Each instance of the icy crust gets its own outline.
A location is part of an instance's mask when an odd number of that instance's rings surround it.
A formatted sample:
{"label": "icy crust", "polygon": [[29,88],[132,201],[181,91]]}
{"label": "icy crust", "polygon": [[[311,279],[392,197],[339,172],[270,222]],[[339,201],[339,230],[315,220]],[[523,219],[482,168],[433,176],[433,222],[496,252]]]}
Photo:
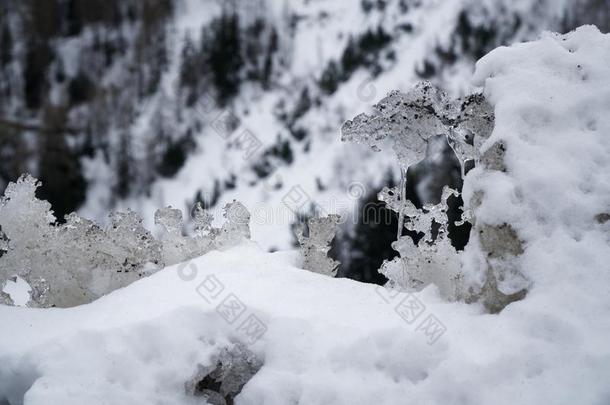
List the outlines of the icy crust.
{"label": "icy crust", "polygon": [[[198,205],[194,214],[196,233],[194,237],[182,236],[183,225],[182,212],[170,207],[158,210],[155,215],[155,222],[164,229],[159,241],[142,224],[142,220],[134,211],[115,212],[110,215],[110,225],[105,229],[92,222],[73,213],[67,216],[64,224],[56,224],[49,203],[36,198],[35,192],[41,183],[29,175],[24,175],[15,183],[10,184],[0,202],[0,228],[3,253],[0,257],[0,292],[6,283],[17,276],[26,281],[30,288],[28,306],[39,307],[67,307],[88,303],[110,292],[127,285],[143,276],[151,274],[166,266],[200,256],[214,249],[226,249],[237,245],[250,238],[249,222],[250,215],[245,207],[237,201],[227,204],[224,209],[225,222],[220,229],[211,227],[212,216]],[[11,306],[14,302],[9,295],[3,292],[0,296],[0,302]]]}

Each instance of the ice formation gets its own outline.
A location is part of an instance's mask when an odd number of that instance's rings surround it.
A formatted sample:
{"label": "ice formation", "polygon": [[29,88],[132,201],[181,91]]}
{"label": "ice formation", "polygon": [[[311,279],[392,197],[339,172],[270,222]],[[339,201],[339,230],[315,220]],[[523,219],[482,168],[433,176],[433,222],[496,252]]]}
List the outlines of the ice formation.
{"label": "ice formation", "polygon": [[[378,152],[388,137],[391,141],[401,169],[402,177],[400,185],[391,189],[384,188],[378,198],[399,215],[399,227],[393,248],[401,254],[399,258],[384,262],[380,270],[390,281],[391,286],[409,290],[418,290],[434,283],[446,299],[482,300],[491,312],[497,312],[509,303],[524,296],[528,281],[510,264],[513,257],[521,253],[519,249],[509,247],[518,244],[515,234],[507,231],[508,225],[493,226],[475,225],[475,232],[479,233],[480,245],[483,251],[489,252],[488,268],[484,285],[475,285],[465,281],[458,253],[452,246],[448,237],[447,198],[460,195],[457,191],[445,187],[439,204],[427,205],[420,209],[404,197],[406,173],[410,166],[424,159],[429,140],[443,134],[460,161],[463,177],[466,173],[467,162],[471,161],[489,171],[504,170],[504,157],[505,146],[500,142],[494,144],[481,154],[482,147],[494,129],[494,109],[482,94],[473,94],[458,100],[450,100],[444,92],[426,82],[421,82],[406,94],[394,91],[375,105],[373,115],[360,114],[351,121],[347,121],[342,128],[342,140],[367,144]],[[496,280],[504,278],[509,272],[512,280],[521,279],[516,290],[507,295],[500,291]],[[476,198],[465,211],[459,224],[467,221],[475,223]],[[423,238],[416,245],[410,236],[403,236],[403,228],[423,234]]]}
{"label": "ice formation", "polygon": [[307,227],[302,222],[297,225],[296,234],[300,247],[303,263],[302,267],[307,270],[333,277],[336,275],[339,264],[340,263],[328,257],[327,253],[330,249],[330,245],[336,233],[336,227],[339,222],[340,217],[334,213],[323,217],[312,217],[307,220]]}
{"label": "ice formation", "polygon": [[[12,277],[19,276],[30,285],[30,300],[27,306],[42,307],[54,306],[67,307],[90,302],[101,296],[126,285],[165,266],[194,258],[214,249],[225,249],[236,245],[249,238],[249,214],[243,205],[235,201],[225,207],[226,221],[220,229],[211,227],[211,214],[199,209],[195,216],[197,236],[192,237],[182,236],[182,212],[169,207],[158,210],[155,216],[155,222],[163,227],[163,233],[159,241],[142,225],[142,220],[131,210],[111,213],[109,226],[104,229],[96,224],[73,213],[66,216],[64,224],[56,224],[48,202],[36,199],[35,192],[40,183],[30,175],[24,175],[16,182],[9,185],[0,203],[0,226],[3,232],[3,254],[0,258],[0,282],[4,291],[4,284]],[[13,304],[10,296],[3,292],[0,298],[7,304]]]}
{"label": "ice formation", "polygon": [[250,220],[250,214],[245,206],[234,199],[231,203],[226,204],[223,214],[225,221],[220,229],[212,228],[210,233],[217,249],[225,249],[236,245],[247,239],[250,239],[250,230],[249,226]]}
{"label": "ice formation", "polygon": [[402,236],[391,245],[401,256],[390,261],[385,261],[379,271],[390,280],[390,286],[410,290],[420,290],[432,283],[436,285],[444,297],[453,300],[466,298],[466,293],[458,255],[448,236],[447,200],[452,196],[460,195],[457,191],[445,186],[443,190],[440,204],[428,204],[420,209],[416,208],[408,199],[402,202],[396,198],[397,190],[384,188],[378,198],[387,204],[389,208],[397,212],[402,212],[406,219],[405,226],[408,230],[423,234],[422,238],[416,245],[410,236]]}
{"label": "ice formation", "polygon": [[209,232],[212,226],[213,215],[204,209],[201,202],[197,202],[194,209],[193,213],[193,217],[195,222],[195,230],[199,236],[203,236]]}
{"label": "ice formation", "polygon": [[439,135],[445,135],[460,160],[463,172],[466,161],[478,159],[480,147],[493,131],[494,116],[493,109],[482,94],[473,94],[463,99],[452,101],[445,93],[428,82],[421,82],[406,94],[398,91],[393,91],[373,107],[374,111],[371,115],[361,114],[346,122],[342,128],[342,140],[366,144],[376,151],[381,150],[387,137],[393,142],[392,147],[397,156],[400,167],[404,170],[424,159],[429,139]]}

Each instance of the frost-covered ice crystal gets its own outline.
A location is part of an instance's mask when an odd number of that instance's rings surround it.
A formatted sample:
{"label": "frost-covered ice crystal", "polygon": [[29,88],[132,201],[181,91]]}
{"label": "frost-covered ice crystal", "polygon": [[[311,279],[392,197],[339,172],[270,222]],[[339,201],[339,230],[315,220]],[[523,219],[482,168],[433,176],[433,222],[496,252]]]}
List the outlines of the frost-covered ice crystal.
{"label": "frost-covered ice crystal", "polygon": [[[377,151],[381,150],[385,140],[390,138],[403,178],[399,187],[385,188],[380,192],[378,198],[399,215],[399,226],[397,239],[392,247],[400,253],[400,258],[384,262],[380,272],[389,278],[391,284],[397,287],[413,290],[420,289],[431,283],[436,284],[446,298],[453,299],[463,298],[464,290],[459,258],[448,237],[447,198],[460,195],[457,191],[444,187],[440,204],[429,204],[419,209],[405,197],[405,180],[407,169],[425,158],[429,140],[443,134],[460,161],[463,176],[467,161],[480,162],[480,149],[484,141],[490,137],[494,126],[494,110],[482,94],[474,94],[458,100],[451,100],[444,92],[427,82],[422,82],[407,93],[393,91],[374,106],[372,115],[361,114],[342,126],[342,140],[366,144]],[[425,235],[416,245],[410,236],[402,236],[403,228]],[[461,222],[473,220],[472,211],[466,211]]]}
{"label": "frost-covered ice crystal", "polygon": [[[403,236],[393,243],[392,247],[399,253],[400,257],[383,263],[380,272],[389,279],[392,286],[410,290],[418,290],[430,284],[435,284],[443,296],[452,300],[463,298],[464,288],[461,284],[462,277],[458,254],[448,238],[447,198],[459,194],[449,187],[444,187],[440,203],[435,205],[429,204],[418,210],[408,199],[402,206],[396,207],[394,198],[389,198],[391,209],[402,209],[406,219],[405,228],[425,235],[416,245],[410,236]],[[381,200],[386,201],[389,190],[384,189],[380,195]],[[433,234],[434,224],[438,224],[437,234]]]}
{"label": "frost-covered ice crystal", "polygon": [[126,212],[115,212],[110,215],[111,226],[106,232],[110,240],[114,242],[113,247],[113,254],[117,257],[123,258],[123,271],[140,271],[146,262],[151,262],[156,265],[162,263],[161,253],[162,249],[161,243],[155,239],[151,233],[143,227],[141,218],[134,212],[128,209]]}
{"label": "frost-covered ice crystal", "polygon": [[340,216],[333,214],[323,217],[313,217],[308,219],[307,224],[307,229],[308,233],[306,237],[304,223],[299,223],[296,230],[296,234],[300,247],[303,260],[303,268],[310,271],[334,277],[340,263],[328,257],[327,254],[330,249],[330,244],[334,237],[336,232],[336,227],[339,222]]}
{"label": "frost-covered ice crystal", "polygon": [[456,118],[452,127],[449,132],[448,141],[459,160],[462,168],[462,175],[465,175],[465,166],[466,162],[472,160],[477,162],[481,159],[480,151],[484,141],[490,137],[494,127],[495,118],[493,108],[482,94],[473,94],[460,101],[460,113]]}
{"label": "frost-covered ice crystal", "polygon": [[214,217],[203,208],[201,204],[196,205],[193,213],[195,224],[195,236],[191,237],[182,235],[183,220],[181,211],[170,207],[157,210],[155,214],[155,223],[162,226],[164,232],[161,236],[164,264],[171,265],[200,256],[214,249],[223,250],[237,245],[250,238],[250,214],[245,206],[239,202],[235,200],[224,207],[224,213],[225,221],[221,228],[213,228],[211,224]]}
{"label": "frost-covered ice crystal", "polygon": [[181,211],[170,207],[166,207],[156,211],[154,217],[155,224],[159,225],[163,228],[163,232],[160,238],[162,244],[163,260],[165,264],[171,264],[180,262],[187,247],[187,243],[185,239],[182,235],[183,220]]}
{"label": "frost-covered ice crystal", "polygon": [[195,229],[198,235],[202,236],[206,234],[211,229],[213,218],[212,214],[211,214],[205,210],[201,202],[197,202],[194,209],[193,214],[194,219],[195,223]]}
{"label": "frost-covered ice crystal", "polygon": [[170,235],[177,236],[181,235],[183,223],[182,213],[180,210],[171,208],[172,207],[165,207],[167,208],[160,209],[156,211],[154,216],[155,224],[162,225],[166,233]]}
{"label": "frost-covered ice crystal", "polygon": [[[56,224],[49,203],[36,198],[35,192],[40,183],[30,175],[24,175],[15,183],[10,183],[0,203],[0,228],[2,232],[0,249],[3,253],[0,257],[0,285],[15,276],[19,276],[30,285],[30,306],[45,307],[50,306],[67,307],[90,302],[101,296],[131,283],[139,278],[163,267],[199,256],[213,249],[225,249],[240,243],[249,237],[249,214],[244,206],[237,202],[229,203],[225,209],[226,222],[221,229],[211,228],[211,214],[201,211],[196,218],[196,229],[199,234],[193,237],[182,236],[183,219],[181,211],[169,207],[158,210],[154,221],[164,229],[159,241],[143,226],[141,218],[134,211],[117,212],[110,214],[110,225],[104,229],[91,221],[80,217],[75,213],[65,216],[65,224]],[[1,300],[8,304],[13,304],[6,294],[2,294]]]}
{"label": "frost-covered ice crystal", "polygon": [[381,150],[385,139],[390,138],[393,142],[393,149],[397,156],[399,165],[405,170],[425,158],[427,145],[430,138],[440,135],[445,135],[464,168],[465,161],[478,159],[479,146],[490,136],[493,129],[494,118],[493,109],[482,94],[475,94],[453,101],[445,93],[428,82],[421,82],[408,93],[393,91],[373,107],[374,111],[371,115],[361,114],[346,122],[341,129],[342,140],[367,144],[375,150]]}
{"label": "frost-covered ice crystal", "polygon": [[250,214],[245,206],[236,200],[232,200],[234,201],[225,205],[223,214],[226,220],[219,230],[214,230],[215,242],[218,249],[225,249],[238,244],[247,239],[250,239],[250,230],[249,226],[250,218]]}

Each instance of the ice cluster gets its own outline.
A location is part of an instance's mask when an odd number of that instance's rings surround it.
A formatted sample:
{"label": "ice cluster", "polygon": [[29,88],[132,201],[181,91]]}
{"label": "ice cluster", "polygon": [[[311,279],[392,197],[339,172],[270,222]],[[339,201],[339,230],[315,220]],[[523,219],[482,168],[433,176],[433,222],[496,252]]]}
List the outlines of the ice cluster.
{"label": "ice cluster", "polygon": [[401,236],[391,246],[401,255],[391,261],[385,261],[379,271],[390,280],[390,286],[407,289],[419,290],[432,283],[438,287],[442,295],[449,299],[454,300],[464,298],[466,293],[458,255],[448,236],[447,200],[452,196],[459,196],[457,191],[445,186],[443,190],[440,204],[428,204],[420,209],[416,208],[409,200],[400,201],[396,196],[397,191],[384,188],[379,195],[379,199],[387,204],[389,208],[404,215],[406,219],[404,228],[424,235],[416,245],[411,236]]}
{"label": "ice cluster", "polygon": [[182,236],[183,225],[182,211],[171,207],[160,209],[155,213],[155,224],[161,225],[164,231],[160,238],[162,245],[162,258],[165,265],[171,265],[200,256],[212,250],[230,248],[251,237],[249,228],[250,214],[244,205],[235,200],[224,207],[224,213],[225,221],[220,229],[212,227],[213,216],[203,208],[200,202],[194,207],[195,237]]}
{"label": "ice cluster", "polygon": [[339,263],[326,255],[330,249],[330,244],[335,236],[337,223],[338,225],[340,218],[337,214],[331,214],[323,217],[312,217],[307,220],[307,226],[302,222],[297,225],[296,234],[300,247],[303,260],[303,269],[333,277],[336,275]]}
{"label": "ice cluster", "polygon": [[[508,264],[508,255],[500,254],[509,246],[518,246],[511,250],[512,256],[520,254],[519,240],[507,224],[496,226],[475,225],[474,231],[480,234],[478,238],[482,250],[488,252],[490,259],[485,283],[476,285],[466,282],[461,267],[459,254],[451,244],[448,235],[447,198],[460,196],[458,191],[445,187],[439,204],[429,204],[420,209],[404,197],[407,168],[425,159],[429,140],[444,135],[460,162],[463,178],[471,165],[482,165],[484,170],[505,170],[503,159],[505,147],[501,142],[493,145],[481,153],[483,144],[491,136],[495,121],[493,108],[482,94],[473,94],[459,100],[452,100],[441,90],[425,81],[417,85],[407,94],[395,90],[375,105],[372,115],[360,114],[342,126],[342,140],[368,144],[374,151],[380,151],[389,139],[398,159],[402,174],[400,186],[390,189],[384,188],[378,198],[399,215],[398,239],[392,245],[401,257],[383,263],[380,272],[388,278],[390,286],[408,290],[419,290],[430,284],[435,284],[445,298],[452,300],[469,300],[482,299],[490,311],[497,312],[510,302],[523,297],[524,291],[519,288],[512,294],[504,294],[498,290],[496,280],[503,277],[506,272],[516,272]],[[465,209],[459,225],[466,221],[475,224],[476,199],[472,199],[472,206]],[[417,245],[410,236],[402,236],[405,229],[424,235]],[[524,279],[520,287],[528,285]],[[518,273],[511,278],[519,278]]]}
{"label": "ice cluster", "polygon": [[445,135],[461,163],[463,173],[466,161],[479,159],[480,147],[491,134],[494,123],[494,110],[482,94],[474,94],[458,100],[452,100],[442,91],[428,82],[421,82],[406,94],[398,91],[393,91],[373,107],[375,111],[370,115],[363,113],[348,121],[342,127],[342,140],[367,144],[374,150],[378,151],[382,149],[387,138],[394,143],[392,147],[398,158],[399,165],[405,170],[424,159],[429,140],[439,135]]}
{"label": "ice cluster", "polygon": [[[225,249],[238,244],[245,239],[249,239],[249,214],[243,205],[235,201],[225,207],[225,222],[220,229],[211,227],[212,216],[199,207],[195,210],[196,235],[190,238],[182,234],[183,223],[181,211],[170,207],[158,210],[155,216],[155,222],[163,227],[164,231],[159,241],[143,226],[141,218],[133,211],[115,212],[110,215],[109,227],[104,228],[73,213],[66,216],[64,224],[57,224],[49,203],[36,198],[35,193],[40,183],[30,175],[24,175],[15,183],[8,184],[4,197],[0,200],[0,227],[3,253],[0,258],[0,290],[4,290],[5,283],[18,277],[26,281],[30,289],[28,306],[39,307],[68,307],[90,302],[101,296],[130,283],[163,267],[199,256],[213,249]],[[13,304],[9,295],[3,292],[0,298],[7,304]]]}

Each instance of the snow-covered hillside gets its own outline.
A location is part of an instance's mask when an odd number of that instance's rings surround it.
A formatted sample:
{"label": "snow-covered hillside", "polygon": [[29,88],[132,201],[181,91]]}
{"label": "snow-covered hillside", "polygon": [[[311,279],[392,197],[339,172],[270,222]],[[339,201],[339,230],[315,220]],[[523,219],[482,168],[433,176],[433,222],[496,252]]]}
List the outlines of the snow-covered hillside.
{"label": "snow-covered hillside", "polygon": [[[523,287],[527,293],[494,315],[480,302],[447,301],[433,284],[420,291],[399,291],[343,279],[333,279],[301,270],[299,255],[290,251],[267,253],[263,247],[250,242],[223,252],[214,252],[161,271],[87,305],[66,309],[0,308],[0,322],[6,332],[0,335],[0,398],[11,404],[190,404],[201,403],[270,404],[490,404],[603,404],[610,401],[610,317],[610,115],[610,37],[589,25],[567,35],[545,34],[539,40],[494,50],[478,62],[472,85],[482,87],[495,112],[495,128],[481,148],[483,163],[470,171],[464,179],[464,201],[473,211],[473,234],[464,252],[459,254],[461,271],[472,288],[488,288],[491,279],[505,295]],[[363,167],[374,175],[376,166]]]}
{"label": "snow-covered hillside", "polygon": [[[345,120],[365,110],[392,89],[407,90],[421,78],[430,79],[458,96],[475,89],[469,80],[475,60],[496,46],[536,36],[545,29],[560,29],[567,3],[552,1],[544,8],[533,2],[397,1],[372,2],[370,8],[355,0],[344,2],[323,1],[311,2],[268,2],[271,24],[278,27],[287,62],[278,68],[274,83],[267,89],[246,82],[227,108],[208,108],[209,94],[197,94],[199,104],[186,111],[186,125],[199,119],[202,127],[196,134],[197,150],[191,154],[175,177],[152,182],[148,196],[137,195],[118,201],[116,207],[136,209],[151,227],[151,218],[158,207],[170,205],[188,212],[198,198],[211,202],[219,212],[223,204],[237,198],[253,213],[253,236],[266,248],[289,248],[292,240],[290,226],[299,219],[282,201],[296,186],[310,201],[297,210],[302,214],[308,214],[314,202],[329,211],[342,214],[352,212],[357,201],[350,192],[355,183],[359,193],[370,192],[385,184],[389,172],[397,174],[397,167],[390,158],[339,142],[338,129]],[[141,133],[150,132],[151,114],[166,117],[179,96],[176,92],[178,69],[177,65],[162,78],[162,94],[152,98],[140,120]],[[79,210],[82,215],[102,220],[109,208],[101,202],[112,200],[112,182],[107,178],[94,179],[87,203]],[[198,13],[195,3],[189,3],[191,8],[177,11],[177,40],[186,36],[180,29],[188,31],[210,19],[209,13]],[[247,142],[244,148],[234,144],[245,132],[261,143],[259,147]],[[236,118],[235,128],[226,131],[223,119]],[[104,172],[102,168],[94,166],[91,173]],[[295,23],[286,28],[288,15]],[[180,65],[178,54],[173,63]],[[195,15],[203,19],[195,24]],[[487,39],[479,44],[480,35]]]}
{"label": "snow-covered hillside", "polygon": [[[115,1],[51,0],[42,7],[35,2],[6,0],[1,7],[0,102],[0,188],[27,171],[43,181],[40,196],[50,201],[59,219],[73,210],[104,223],[109,210],[131,208],[140,214],[151,229],[154,210],[169,204],[188,213],[198,199],[220,211],[224,204],[238,197],[253,214],[253,234],[266,249],[288,248],[292,242],[290,227],[298,217],[281,202],[295,186],[327,211],[351,212],[362,194],[372,196],[398,172],[390,158],[340,144],[337,130],[345,120],[366,109],[392,89],[408,89],[418,80],[428,78],[458,96],[474,89],[469,80],[475,61],[496,46],[537,37],[542,30],[564,31],[590,21],[607,30],[607,3],[599,0],[440,1],[436,0],[368,0],[324,1],[246,0],[242,1],[180,0]],[[420,200],[428,203],[443,184],[416,179]],[[299,208],[299,215],[309,215],[311,203]]]}

